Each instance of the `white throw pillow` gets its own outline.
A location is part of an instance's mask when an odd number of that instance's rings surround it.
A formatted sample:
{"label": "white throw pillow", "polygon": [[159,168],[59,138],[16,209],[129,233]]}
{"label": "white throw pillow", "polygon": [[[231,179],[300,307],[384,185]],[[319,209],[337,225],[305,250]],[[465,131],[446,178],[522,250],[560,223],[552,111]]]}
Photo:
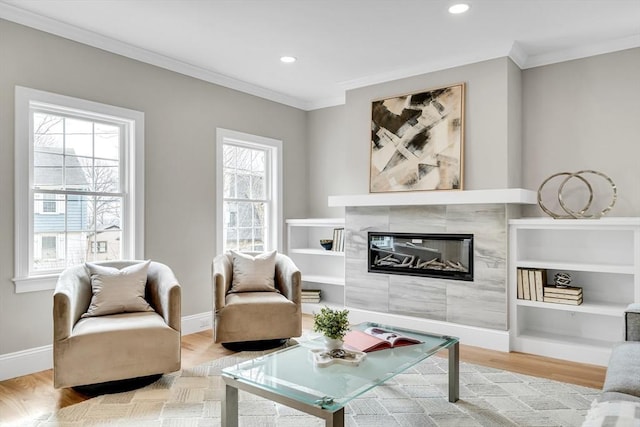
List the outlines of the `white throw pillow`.
{"label": "white throw pillow", "polygon": [[275,264],[277,251],[266,252],[253,256],[243,253],[231,250],[232,261],[233,265],[233,273],[232,286],[230,292],[276,291],[274,278],[275,274]]}
{"label": "white throw pillow", "polygon": [[89,271],[91,278],[91,283],[93,295],[87,312],[82,315],[83,318],[129,312],[154,311],[144,297],[147,278],[147,271],[151,260],[141,263],[131,265],[121,269],[90,263],[85,264]]}

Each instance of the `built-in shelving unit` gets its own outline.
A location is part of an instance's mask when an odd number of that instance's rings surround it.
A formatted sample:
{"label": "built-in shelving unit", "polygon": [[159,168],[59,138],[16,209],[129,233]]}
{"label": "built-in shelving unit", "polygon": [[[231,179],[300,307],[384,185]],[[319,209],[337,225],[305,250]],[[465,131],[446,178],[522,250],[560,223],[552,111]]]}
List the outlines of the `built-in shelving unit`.
{"label": "built-in shelving unit", "polygon": [[302,308],[304,313],[313,313],[323,306],[329,306],[333,308],[342,308],[344,304],[345,267],[344,252],[340,251],[326,250],[320,246],[320,239],[332,239],[335,228],[344,228],[344,218],[308,218],[304,219],[287,219],[287,253],[294,261],[302,273],[303,289],[317,289],[321,291],[322,300],[319,304],[303,303]]}
{"label": "built-in shelving unit", "polygon": [[[624,311],[629,303],[640,301],[640,218],[611,217],[594,220],[581,219],[567,220],[556,220],[549,218],[516,219],[509,221],[510,235],[509,287],[510,299],[510,350],[606,366],[613,345],[624,339]],[[570,273],[573,286],[583,287],[583,303],[579,305],[569,305],[517,299],[517,268],[543,269],[547,271],[547,284],[553,284],[553,276],[559,272]]]}

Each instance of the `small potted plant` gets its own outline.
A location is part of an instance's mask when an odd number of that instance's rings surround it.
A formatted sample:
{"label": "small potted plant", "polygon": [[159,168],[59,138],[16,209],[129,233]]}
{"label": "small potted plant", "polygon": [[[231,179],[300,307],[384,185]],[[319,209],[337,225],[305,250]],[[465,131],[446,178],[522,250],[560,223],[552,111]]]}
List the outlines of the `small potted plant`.
{"label": "small potted plant", "polygon": [[349,329],[348,310],[334,310],[324,306],[319,313],[314,313],[314,322],[313,331],[322,333],[325,337],[325,343],[327,350],[342,348],[343,344],[343,339]]}

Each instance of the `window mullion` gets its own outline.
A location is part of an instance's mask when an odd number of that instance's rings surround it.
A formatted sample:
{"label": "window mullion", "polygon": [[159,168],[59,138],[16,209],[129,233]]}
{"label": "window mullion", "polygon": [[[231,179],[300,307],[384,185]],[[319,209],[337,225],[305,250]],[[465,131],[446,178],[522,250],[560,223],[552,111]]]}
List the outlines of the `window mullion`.
{"label": "window mullion", "polygon": [[241,198],[226,198],[226,197],[222,199],[226,202],[241,202],[262,203],[268,203],[271,201],[268,199],[261,199]]}
{"label": "window mullion", "polygon": [[40,189],[34,188],[33,193],[69,195],[90,196],[117,197],[124,197],[127,195],[124,193],[114,192],[116,193],[108,192],[82,191],[72,190],[58,190]]}

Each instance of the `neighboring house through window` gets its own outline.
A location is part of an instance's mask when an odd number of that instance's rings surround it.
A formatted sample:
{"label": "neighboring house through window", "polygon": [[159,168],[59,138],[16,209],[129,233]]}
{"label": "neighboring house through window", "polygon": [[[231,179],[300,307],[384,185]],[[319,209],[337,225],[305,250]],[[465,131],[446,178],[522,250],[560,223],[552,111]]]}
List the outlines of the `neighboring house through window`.
{"label": "neighboring house through window", "polygon": [[47,200],[43,200],[42,205],[43,203],[42,212],[43,213],[56,213],[57,209],[56,207],[57,203],[56,201]]}
{"label": "neighboring house through window", "polygon": [[[65,268],[88,261],[129,258],[143,258],[143,173],[144,115],[140,112],[16,86],[16,279],[17,292],[52,288],[58,273]],[[109,252],[105,238],[98,240],[101,233],[108,233],[113,243]]]}
{"label": "neighboring house through window", "polygon": [[95,242],[92,242],[92,248],[93,253],[100,254],[107,253],[107,242],[105,241],[99,241]]}
{"label": "neighboring house through window", "polygon": [[53,236],[42,235],[37,237],[39,237],[41,241],[41,250],[40,259],[46,260],[53,259],[55,260],[57,257],[57,242],[58,236],[55,235]]}
{"label": "neighboring house through window", "polygon": [[223,129],[217,129],[216,172],[217,186],[217,251],[221,252],[231,249],[242,251],[266,251],[280,248],[282,239],[282,141]]}

